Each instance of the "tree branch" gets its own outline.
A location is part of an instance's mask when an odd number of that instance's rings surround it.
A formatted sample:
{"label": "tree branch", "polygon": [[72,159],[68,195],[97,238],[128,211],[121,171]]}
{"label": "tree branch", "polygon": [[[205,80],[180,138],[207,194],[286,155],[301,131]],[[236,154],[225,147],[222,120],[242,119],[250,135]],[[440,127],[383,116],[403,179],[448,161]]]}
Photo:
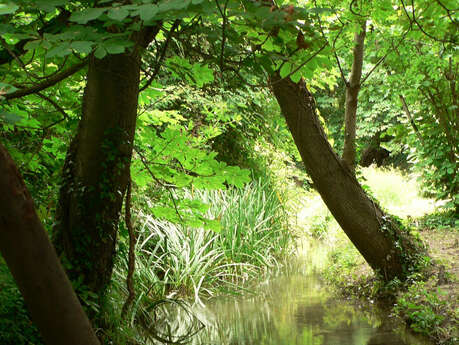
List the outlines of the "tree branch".
{"label": "tree branch", "polygon": [[405,99],[403,95],[400,94],[399,97],[402,103],[402,106],[406,114],[415,133],[418,138],[421,142],[422,143],[424,143],[423,137],[422,137],[416,124],[414,121],[414,119],[412,116]]}
{"label": "tree branch", "polygon": [[412,17],[410,17],[406,8],[406,6],[403,0],[400,0],[402,4],[406,16],[407,16],[410,21],[410,23],[415,23],[416,25],[423,34],[428,37],[434,40],[435,41],[445,43],[450,43],[455,44],[456,42],[452,40],[447,40],[438,38],[427,32],[425,30],[416,18],[415,8],[413,0],[411,0],[412,13]]}
{"label": "tree branch", "polygon": [[63,71],[48,78],[41,83],[32,86],[28,88],[23,88],[18,90],[14,92],[3,95],[6,100],[9,100],[19,98],[42,91],[56,84],[79,71],[87,64],[88,60],[87,59]]}
{"label": "tree branch", "polygon": [[169,193],[174,206],[175,211],[179,219],[182,224],[184,222],[182,217],[178,209],[178,207],[174,196],[171,190],[171,188],[163,184],[153,173],[148,165],[148,163],[146,157],[139,150],[134,147],[135,152],[138,154],[142,163],[151,177],[160,185],[164,187],[168,190]]}
{"label": "tree branch", "polygon": [[126,279],[126,283],[128,292],[128,296],[122,308],[121,315],[122,318],[125,318],[127,313],[135,298],[135,292],[133,280],[133,276],[135,271],[135,261],[136,257],[135,252],[136,238],[132,223],[131,216],[131,203],[132,181],[131,176],[129,172],[125,203],[125,220],[126,226],[128,230],[129,236],[129,243],[128,266],[128,271]]}
{"label": "tree branch", "polygon": [[[361,83],[362,86],[365,82],[376,69],[380,64],[384,61],[391,51],[392,50],[388,49],[385,55],[379,59],[375,65],[373,67],[362,80]],[[392,44],[393,49],[397,49],[399,45],[403,42],[407,34],[411,31],[412,27],[412,23],[410,21],[410,25],[409,27],[402,36],[399,41],[395,47]]]}
{"label": "tree branch", "polygon": [[222,39],[221,44],[220,65],[220,70],[222,74],[222,78],[223,77],[224,63],[224,51],[226,40],[226,32],[227,18],[226,13],[228,2],[230,0],[226,0],[226,1],[222,10],[218,0],[215,0],[218,10],[220,13],[222,17],[223,22],[222,25]]}
{"label": "tree branch", "polygon": [[53,100],[47,96],[39,92],[35,93],[41,98],[45,100],[52,105],[53,105],[54,108],[63,115],[63,118],[60,119],[41,129],[44,131],[64,121],[65,120],[69,119],[69,117],[65,110],[58,104]]}
{"label": "tree branch", "polygon": [[149,79],[146,84],[139,89],[139,93],[143,91],[149,87],[158,74],[166,54],[168,46],[172,37],[172,35],[175,30],[179,25],[181,21],[182,20],[178,19],[176,20],[175,20],[170,30],[169,31],[162,49],[160,56],[157,60],[154,71],[153,72],[150,76]]}

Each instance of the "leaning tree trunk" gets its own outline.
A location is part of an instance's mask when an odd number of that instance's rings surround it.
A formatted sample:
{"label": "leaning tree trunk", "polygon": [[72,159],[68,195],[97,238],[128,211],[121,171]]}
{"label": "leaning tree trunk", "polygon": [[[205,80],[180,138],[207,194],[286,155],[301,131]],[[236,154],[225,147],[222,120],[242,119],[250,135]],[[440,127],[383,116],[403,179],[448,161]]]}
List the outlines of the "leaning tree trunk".
{"label": "leaning tree trunk", "polygon": [[379,271],[385,280],[390,280],[396,277],[404,279],[408,271],[416,262],[418,250],[416,245],[408,235],[400,230],[396,223],[391,220],[365,193],[352,173],[332,149],[321,126],[315,110],[314,99],[307,89],[304,79],[297,83],[292,82],[289,78],[283,79],[276,72],[271,79],[271,85],[307,170],[323,200],[341,227],[369,264],[374,270]]}
{"label": "leaning tree trunk", "polygon": [[32,199],[13,161],[4,147],[0,143],[0,251],[6,262],[19,288],[34,321],[47,345],[98,345],[99,342],[88,320],[59,261],[55,251],[36,213]]}
{"label": "leaning tree trunk", "polygon": [[359,89],[360,90],[364,50],[364,44],[366,33],[366,20],[361,24],[360,31],[356,33],[354,39],[355,45],[353,51],[353,62],[349,82],[346,82],[346,95],[345,118],[345,130],[343,154],[342,157],[344,162],[351,171],[354,173],[356,161],[356,118],[358,98]]}
{"label": "leaning tree trunk", "polygon": [[137,46],[132,52],[108,56],[100,60],[92,56],[90,60],[83,100],[83,112],[77,133],[70,146],[64,167],[62,184],[56,216],[56,225],[54,229],[54,243],[59,254],[63,256],[69,265],[66,269],[72,280],[81,277],[84,284],[92,291],[100,295],[105,289],[111,278],[117,235],[118,222],[124,195],[127,187],[136,123],[141,59],[140,49],[146,46],[160,28],[144,30],[136,36]]}

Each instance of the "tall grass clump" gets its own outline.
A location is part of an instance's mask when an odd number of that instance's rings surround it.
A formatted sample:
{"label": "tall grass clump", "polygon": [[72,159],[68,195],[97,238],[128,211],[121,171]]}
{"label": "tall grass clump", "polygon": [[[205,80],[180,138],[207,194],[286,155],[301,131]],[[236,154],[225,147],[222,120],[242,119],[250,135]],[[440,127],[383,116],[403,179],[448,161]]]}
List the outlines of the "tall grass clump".
{"label": "tall grass clump", "polygon": [[276,267],[279,263],[281,258],[285,257],[291,249],[292,239],[292,234],[288,227],[288,216],[282,203],[280,194],[273,189],[269,183],[260,179],[248,184],[243,188],[224,191],[208,191],[200,193],[200,198],[210,205],[209,216],[220,218],[223,231],[217,236],[217,244],[225,251],[225,258],[228,262],[241,263],[247,263],[263,269]]}
{"label": "tall grass clump", "polygon": [[[152,215],[138,212],[137,221],[136,267],[134,279],[137,296],[128,317],[130,327],[134,328],[147,323],[160,301],[175,301],[182,298],[201,305],[201,299],[223,294],[237,294],[247,290],[249,281],[256,281],[262,275],[280,266],[283,259],[292,253],[292,236],[287,224],[287,216],[280,197],[269,183],[260,180],[249,183],[245,187],[225,190],[190,192],[185,196],[197,198],[209,205],[207,217],[211,219],[219,219],[221,223],[221,230],[217,232],[200,228],[191,228],[165,221],[156,219]],[[125,280],[127,272],[127,253],[121,254],[115,266],[113,283],[108,297],[109,308],[102,308],[112,315],[106,317],[112,325],[113,333],[109,338],[113,339],[130,333],[126,328],[126,323],[113,317],[120,314],[122,303],[127,295]]]}

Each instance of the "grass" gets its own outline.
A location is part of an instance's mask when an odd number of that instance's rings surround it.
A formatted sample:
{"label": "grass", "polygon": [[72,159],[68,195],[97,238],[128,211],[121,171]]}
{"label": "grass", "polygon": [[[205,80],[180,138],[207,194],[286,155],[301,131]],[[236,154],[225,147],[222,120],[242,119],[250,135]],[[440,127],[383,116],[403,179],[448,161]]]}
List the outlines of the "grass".
{"label": "grass", "polygon": [[410,217],[415,218],[434,212],[438,204],[432,199],[426,198],[421,196],[420,187],[418,183],[418,176],[411,174],[406,174],[394,168],[376,168],[373,166],[361,169],[361,182],[387,211],[392,214],[402,218]]}

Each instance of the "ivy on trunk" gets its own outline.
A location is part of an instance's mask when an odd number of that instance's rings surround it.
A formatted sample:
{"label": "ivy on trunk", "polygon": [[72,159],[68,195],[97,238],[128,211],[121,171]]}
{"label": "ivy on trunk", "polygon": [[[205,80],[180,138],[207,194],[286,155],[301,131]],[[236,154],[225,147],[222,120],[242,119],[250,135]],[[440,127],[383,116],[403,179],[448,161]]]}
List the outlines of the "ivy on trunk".
{"label": "ivy on trunk", "polygon": [[128,182],[130,165],[136,124],[141,62],[141,49],[147,45],[159,30],[159,26],[149,27],[134,35],[133,40],[137,43],[132,51],[114,55],[108,55],[101,60],[91,55],[83,101],[83,112],[78,131],[69,148],[63,172],[63,183],[61,187],[54,231],[54,243],[59,254],[65,258],[67,272],[72,280],[78,279],[94,293],[101,295],[110,282],[116,245],[119,216]]}

